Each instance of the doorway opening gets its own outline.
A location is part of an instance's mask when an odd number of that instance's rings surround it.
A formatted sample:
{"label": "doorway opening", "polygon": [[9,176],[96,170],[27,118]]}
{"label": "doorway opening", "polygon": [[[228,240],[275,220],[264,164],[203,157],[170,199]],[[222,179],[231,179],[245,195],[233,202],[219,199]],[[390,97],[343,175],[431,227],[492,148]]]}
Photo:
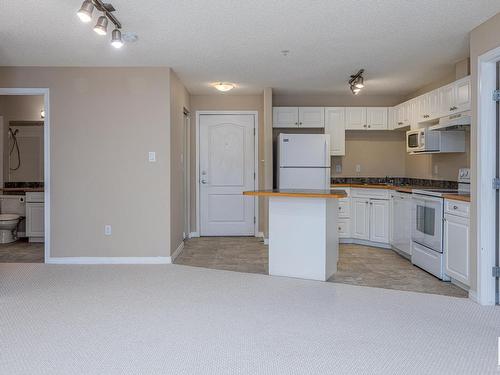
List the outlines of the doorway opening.
{"label": "doorway opening", "polygon": [[49,203],[48,199],[49,177],[49,122],[48,89],[22,89],[6,88],[0,90],[0,257],[0,263],[44,263],[49,257]]}

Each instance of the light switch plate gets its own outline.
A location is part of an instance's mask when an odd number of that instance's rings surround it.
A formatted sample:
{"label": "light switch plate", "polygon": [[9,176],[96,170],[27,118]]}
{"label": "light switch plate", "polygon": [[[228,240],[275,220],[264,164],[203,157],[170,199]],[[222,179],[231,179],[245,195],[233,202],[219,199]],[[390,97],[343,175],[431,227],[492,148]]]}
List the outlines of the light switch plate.
{"label": "light switch plate", "polygon": [[151,162],[156,162],[156,153],[154,151],[150,151],[148,154],[148,161]]}
{"label": "light switch plate", "polygon": [[342,165],[338,164],[336,164],[335,167],[335,172],[337,173],[341,173],[342,171]]}
{"label": "light switch plate", "polygon": [[361,166],[362,165],[358,164],[356,166],[356,172],[361,172]]}

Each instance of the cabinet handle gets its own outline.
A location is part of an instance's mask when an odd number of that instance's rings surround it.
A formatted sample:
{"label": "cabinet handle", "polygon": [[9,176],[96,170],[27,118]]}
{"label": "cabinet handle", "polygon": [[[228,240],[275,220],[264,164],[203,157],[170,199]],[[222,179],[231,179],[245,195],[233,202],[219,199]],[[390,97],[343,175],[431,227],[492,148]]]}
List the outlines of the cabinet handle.
{"label": "cabinet handle", "polygon": [[340,210],[343,208],[339,207],[337,208]]}
{"label": "cabinet handle", "polygon": [[368,128],[371,128],[371,125],[368,125]]}
{"label": "cabinet handle", "polygon": [[298,122],[297,122],[294,124],[298,126]]}
{"label": "cabinet handle", "polygon": [[458,209],[458,206],[454,205],[456,206],[453,206],[453,209],[456,210]]}
{"label": "cabinet handle", "polygon": [[338,230],[341,231],[341,227],[338,227]]}
{"label": "cabinet handle", "polygon": [[304,123],[300,122],[299,125],[302,125]]}
{"label": "cabinet handle", "polygon": [[403,122],[398,122],[398,125],[403,125]]}
{"label": "cabinet handle", "polygon": [[370,206],[371,205],[374,203],[370,202]]}

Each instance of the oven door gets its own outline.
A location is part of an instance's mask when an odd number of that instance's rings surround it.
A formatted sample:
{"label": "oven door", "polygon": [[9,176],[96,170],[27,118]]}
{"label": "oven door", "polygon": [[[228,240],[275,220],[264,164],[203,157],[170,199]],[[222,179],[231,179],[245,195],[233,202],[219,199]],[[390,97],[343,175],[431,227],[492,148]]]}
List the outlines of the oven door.
{"label": "oven door", "polygon": [[436,251],[442,253],[442,228],[443,206],[443,202],[442,198],[415,195],[412,197],[413,203],[412,218],[412,241]]}

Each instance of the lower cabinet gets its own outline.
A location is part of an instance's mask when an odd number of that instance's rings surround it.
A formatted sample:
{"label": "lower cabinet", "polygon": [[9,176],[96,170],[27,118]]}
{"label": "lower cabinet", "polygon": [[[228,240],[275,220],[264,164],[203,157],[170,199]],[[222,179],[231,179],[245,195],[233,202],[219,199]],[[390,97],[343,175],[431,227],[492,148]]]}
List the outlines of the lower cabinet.
{"label": "lower cabinet", "polygon": [[26,236],[30,238],[35,237],[44,237],[44,203],[29,203],[29,201],[26,205]]}
{"label": "lower cabinet", "polygon": [[369,238],[371,242],[389,243],[389,226],[390,222],[389,217],[390,209],[388,200],[378,200],[370,199],[370,234]]}
{"label": "lower cabinet", "polygon": [[469,244],[470,222],[468,217],[460,216],[446,213],[444,223],[444,237],[445,273],[452,278],[470,287],[470,280],[469,259],[470,253]]}
{"label": "lower cabinet", "polygon": [[370,236],[370,220],[369,199],[359,198],[352,198],[352,237],[358,239],[369,240]]}

